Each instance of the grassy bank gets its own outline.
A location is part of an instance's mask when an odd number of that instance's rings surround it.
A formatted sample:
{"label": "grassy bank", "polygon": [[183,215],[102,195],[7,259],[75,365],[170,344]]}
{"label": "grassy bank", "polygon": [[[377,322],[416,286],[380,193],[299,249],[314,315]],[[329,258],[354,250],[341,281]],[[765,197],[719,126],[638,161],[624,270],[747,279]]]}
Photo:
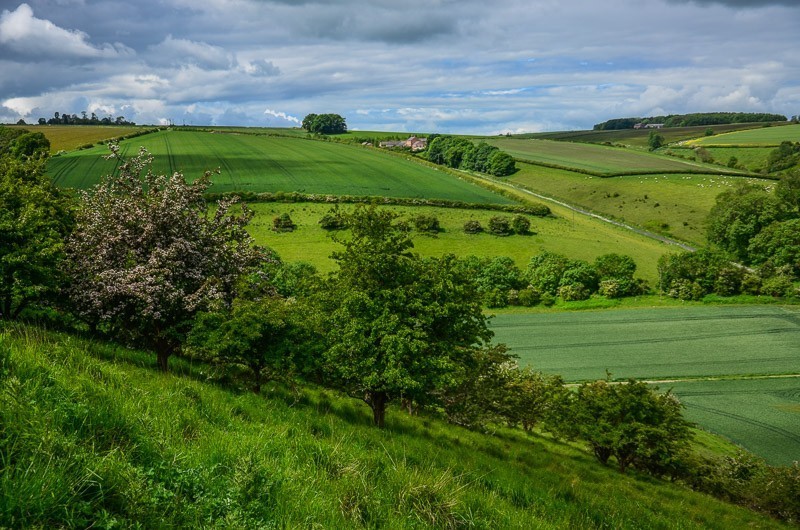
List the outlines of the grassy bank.
{"label": "grassy bank", "polygon": [[176,362],[176,374],[155,373],[152,357],[132,350],[15,325],[4,327],[1,336],[0,416],[3,428],[0,435],[0,525],[12,527],[70,527],[379,528],[598,528],[602,527],[701,528],[779,527],[774,521],[669,483],[637,476],[622,476],[575,447],[537,436],[502,430],[490,436],[446,425],[435,419],[408,416],[392,409],[386,430],[371,428],[367,407],[320,390],[304,389],[295,394],[276,388],[265,397],[238,393],[204,382],[207,367]]}

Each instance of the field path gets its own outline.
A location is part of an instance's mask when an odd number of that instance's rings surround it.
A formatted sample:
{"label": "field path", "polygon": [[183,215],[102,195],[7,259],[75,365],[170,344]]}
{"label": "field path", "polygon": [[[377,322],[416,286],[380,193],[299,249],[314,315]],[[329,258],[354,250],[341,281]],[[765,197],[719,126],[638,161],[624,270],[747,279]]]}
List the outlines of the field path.
{"label": "field path", "polygon": [[556,204],[573,212],[586,216],[594,218],[601,221],[633,232],[646,237],[671,245],[677,246],[685,250],[693,252],[697,250],[696,248],[687,244],[647,230],[629,225],[625,223],[605,217],[575,205],[564,202],[517,185],[477,175],[470,173],[471,176],[494,184],[498,184],[551,203]]}

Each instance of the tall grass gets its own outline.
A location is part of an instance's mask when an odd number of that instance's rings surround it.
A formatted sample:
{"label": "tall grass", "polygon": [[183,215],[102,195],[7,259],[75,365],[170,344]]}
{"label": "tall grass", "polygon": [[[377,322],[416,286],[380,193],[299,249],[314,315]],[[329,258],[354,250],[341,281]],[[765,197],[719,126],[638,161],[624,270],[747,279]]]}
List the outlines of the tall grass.
{"label": "tall grass", "polygon": [[232,391],[205,380],[201,367],[189,367],[184,375],[155,372],[146,354],[109,344],[86,341],[21,325],[3,325],[0,334],[0,526],[54,528],[172,528],[176,527],[273,528],[594,528],[598,527],[697,528],[772,527],[772,521],[670,484],[643,477],[625,476],[596,464],[590,456],[571,445],[502,429],[490,435],[455,428],[432,418],[407,416],[393,410],[386,430],[371,428],[367,407],[320,389],[306,388],[294,393],[276,386],[262,397]]}

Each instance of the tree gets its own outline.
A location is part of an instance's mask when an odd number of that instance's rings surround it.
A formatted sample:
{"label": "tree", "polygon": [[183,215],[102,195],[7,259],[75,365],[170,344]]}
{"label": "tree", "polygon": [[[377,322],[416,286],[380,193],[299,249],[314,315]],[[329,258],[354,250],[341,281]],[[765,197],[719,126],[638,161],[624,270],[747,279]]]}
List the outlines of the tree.
{"label": "tree", "polygon": [[510,154],[499,150],[494,152],[489,159],[488,164],[488,173],[495,176],[505,176],[510,175],[516,171],[515,160]]}
{"label": "tree", "polygon": [[778,198],[761,187],[749,184],[743,184],[731,190],[722,193],[717,197],[716,202],[708,217],[708,238],[709,242],[730,253],[737,259],[749,264],[748,249],[750,242],[761,230],[775,221],[780,221],[787,218],[787,209],[785,204]]}
{"label": "tree", "polygon": [[45,300],[56,295],[63,280],[61,263],[64,257],[64,241],[72,227],[73,219],[73,207],[69,196],[54,186],[44,174],[43,160],[34,159],[19,160],[7,155],[0,157],[0,318],[15,318],[33,302]]}
{"label": "tree", "polygon": [[669,469],[679,454],[688,444],[691,438],[689,423],[684,420],[681,411],[683,405],[670,393],[658,394],[644,383],[630,380],[622,384],[611,384],[605,381],[583,384],[578,388],[573,404],[573,411],[569,421],[573,434],[588,443],[597,459],[605,465],[611,456],[616,459],[619,470],[623,473],[631,465],[658,475]]}
{"label": "tree", "polygon": [[495,235],[502,236],[507,236],[512,234],[511,222],[509,218],[504,216],[493,216],[489,221],[488,226],[489,232]]}
{"label": "tree", "polygon": [[560,254],[545,251],[532,257],[528,265],[526,272],[526,276],[530,285],[535,289],[542,293],[555,294],[561,282],[561,279],[569,263],[569,258]]}
{"label": "tree", "polygon": [[322,313],[328,315],[329,347],[324,355],[328,372],[333,383],[351,395],[364,400],[371,408],[375,425],[383,427],[387,403],[402,398],[424,404],[433,400],[435,392],[451,385],[453,375],[491,335],[481,308],[480,295],[474,282],[457,267],[457,260],[452,256],[424,259],[410,252],[412,246],[408,224],[397,221],[395,213],[360,206],[345,216],[351,234],[347,239],[332,236],[345,248],[332,254],[340,269],[330,281],[322,300]]}
{"label": "tree", "polygon": [[648,137],[648,146],[650,151],[654,151],[658,149],[664,145],[664,137],[658,133],[654,130],[651,130]]}
{"label": "tree", "polygon": [[783,175],[775,187],[775,195],[788,209],[795,213],[795,215],[800,214],[800,170],[794,170]]}
{"label": "tree", "polygon": [[210,184],[210,173],[206,174],[189,184],[179,172],[169,176],[154,175],[150,169],[152,159],[144,148],[136,157],[126,161],[119,156],[117,146],[111,144],[112,156],[120,161],[118,174],[105,177],[90,193],[85,193],[78,213],[76,229],[67,244],[68,270],[71,281],[68,292],[76,312],[93,326],[102,326],[121,338],[127,338],[156,351],[159,368],[167,370],[169,357],[178,351],[196,313],[215,304],[228,305],[233,298],[235,284],[242,273],[262,259],[263,252],[255,246],[245,228],[253,214],[242,205],[236,212],[237,198],[221,200],[215,208],[210,208],[203,195]]}
{"label": "tree", "polygon": [[342,134],[347,132],[347,127],[345,118],[337,114],[309,114],[302,120],[302,127],[310,133],[323,134]]}
{"label": "tree", "polygon": [[292,321],[291,306],[282,299],[274,297],[264,297],[257,300],[235,299],[230,310],[200,313],[186,343],[213,362],[228,366],[240,366],[246,368],[251,380],[251,388],[254,393],[259,394],[263,383],[272,380],[291,381],[297,370],[292,354],[296,349],[295,330],[298,326]]}
{"label": "tree", "polygon": [[46,157],[49,153],[50,147],[50,143],[43,133],[39,132],[28,132],[16,138],[12,143],[10,147],[11,155],[17,158],[29,158]]}
{"label": "tree", "polygon": [[513,229],[515,233],[522,235],[528,234],[530,231],[530,220],[526,217],[522,215],[515,215],[512,220],[511,224]]}
{"label": "tree", "polygon": [[785,221],[772,223],[763,230],[750,241],[748,252],[751,262],[758,265],[768,263],[773,267],[779,267],[788,266],[794,278],[800,277],[800,219],[796,218]]}

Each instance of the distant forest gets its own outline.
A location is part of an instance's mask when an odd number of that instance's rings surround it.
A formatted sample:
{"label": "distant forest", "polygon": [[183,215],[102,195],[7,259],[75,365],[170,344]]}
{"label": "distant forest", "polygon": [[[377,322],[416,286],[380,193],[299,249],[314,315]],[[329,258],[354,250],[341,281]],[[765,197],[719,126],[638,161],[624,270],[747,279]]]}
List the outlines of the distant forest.
{"label": "distant forest", "polygon": [[[80,116],[73,114],[55,112],[53,117],[49,119],[41,118],[38,119],[38,124],[41,125],[116,125],[135,126],[135,122],[127,121],[124,116],[118,116],[115,118],[108,116],[100,118],[93,112],[89,115],[86,111],[82,111]],[[23,119],[17,122],[18,125],[27,125]]]}
{"label": "distant forest", "polygon": [[700,113],[646,117],[634,117],[613,119],[594,125],[593,130],[610,130],[633,129],[636,124],[663,124],[663,127],[684,127],[744,123],[788,121],[785,115],[762,113],[748,113],[718,112],[716,113]]}

